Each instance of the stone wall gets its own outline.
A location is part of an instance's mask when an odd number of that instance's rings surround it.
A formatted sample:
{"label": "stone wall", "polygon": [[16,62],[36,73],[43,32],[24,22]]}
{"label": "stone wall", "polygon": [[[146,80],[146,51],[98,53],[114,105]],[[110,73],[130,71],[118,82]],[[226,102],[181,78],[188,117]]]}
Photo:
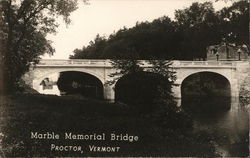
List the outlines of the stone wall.
{"label": "stone wall", "polygon": [[240,78],[239,82],[240,80],[240,94],[239,92],[240,101],[241,105],[246,106],[248,108],[250,108],[250,69],[250,65],[249,63],[248,67],[242,68],[241,73],[239,73]]}

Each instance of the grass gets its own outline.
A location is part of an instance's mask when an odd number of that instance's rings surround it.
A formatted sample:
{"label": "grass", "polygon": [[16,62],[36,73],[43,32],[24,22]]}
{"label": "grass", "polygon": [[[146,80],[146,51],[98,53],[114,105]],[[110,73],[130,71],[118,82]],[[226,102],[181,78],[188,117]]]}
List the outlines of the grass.
{"label": "grass", "polygon": [[[1,97],[0,104],[0,130],[1,156],[14,157],[20,156],[25,157],[37,157],[44,156],[48,157],[59,156],[198,156],[209,157],[218,156],[212,142],[208,138],[195,136],[188,132],[184,134],[179,131],[174,131],[157,126],[150,116],[146,116],[132,110],[127,106],[123,104],[118,104],[104,102],[86,98],[70,96],[65,96],[61,97],[35,94],[21,94],[19,95]],[[111,140],[99,141],[69,140],[59,139],[61,140],[38,140],[30,139],[31,131],[44,132],[54,132],[62,135],[66,132],[70,132],[82,134],[102,133],[109,135],[110,133],[135,135],[139,136],[139,140],[135,142],[109,141]],[[84,153],[76,152],[57,152],[49,150],[52,143],[68,145],[79,145],[86,149]],[[87,151],[88,145],[118,146],[122,148],[117,152],[112,153],[92,152]]]}

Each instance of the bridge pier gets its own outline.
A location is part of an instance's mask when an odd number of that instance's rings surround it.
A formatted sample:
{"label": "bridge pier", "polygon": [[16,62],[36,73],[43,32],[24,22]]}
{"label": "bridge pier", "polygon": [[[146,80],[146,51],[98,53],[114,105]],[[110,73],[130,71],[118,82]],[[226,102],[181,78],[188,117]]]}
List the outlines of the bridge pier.
{"label": "bridge pier", "polygon": [[176,102],[178,107],[182,106],[181,105],[181,83],[179,79],[177,79],[175,83],[175,86],[172,87],[173,96],[174,96]]}
{"label": "bridge pier", "polygon": [[115,97],[114,86],[109,86],[111,85],[104,84],[104,93],[103,91],[104,99],[107,100],[109,102],[114,103],[115,101]]}
{"label": "bridge pier", "polygon": [[239,97],[239,91],[238,80],[236,79],[232,79],[230,85],[231,83],[231,97]]}
{"label": "bridge pier", "polygon": [[232,79],[231,82],[231,110],[237,110],[239,107],[239,84],[237,79]]}
{"label": "bridge pier", "polygon": [[173,85],[172,90],[174,98],[179,99],[181,98],[181,80],[177,79],[174,86]]}

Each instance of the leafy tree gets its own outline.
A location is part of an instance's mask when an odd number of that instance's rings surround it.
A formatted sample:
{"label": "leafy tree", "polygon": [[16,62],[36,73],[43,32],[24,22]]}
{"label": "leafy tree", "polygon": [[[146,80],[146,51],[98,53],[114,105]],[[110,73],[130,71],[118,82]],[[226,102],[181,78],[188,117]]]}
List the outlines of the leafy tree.
{"label": "leafy tree", "polygon": [[211,2],[207,2],[201,3],[195,2],[189,7],[182,10],[176,10],[175,14],[175,18],[177,23],[178,32],[180,33],[180,50],[182,54],[182,59],[187,59],[191,60],[195,58],[201,58],[205,59],[206,57],[206,47],[220,40],[220,36],[219,35],[216,31],[217,31],[216,24],[218,20]]}
{"label": "leafy tree", "polygon": [[227,38],[228,42],[234,43],[237,45],[245,45],[249,48],[249,1],[245,0],[240,1],[234,2],[232,6],[227,8],[223,8],[222,10],[218,12],[218,16],[220,23],[220,32],[222,35],[222,37]]}
{"label": "leafy tree", "polygon": [[[165,129],[180,129],[191,128],[192,126],[192,120],[189,114],[180,107],[177,107],[176,104],[175,99],[172,93],[172,90],[173,86],[178,86],[174,84],[174,83],[176,79],[175,71],[171,68],[172,64],[173,63],[169,60],[165,60],[161,59],[155,60],[149,60],[149,62],[152,66],[153,67],[147,71],[152,72],[158,74],[164,78],[158,82],[156,87],[152,90],[154,90],[154,99],[153,103],[155,107],[153,113],[152,112],[153,121],[161,127]],[[184,133],[186,132],[182,132],[180,133]]]}
{"label": "leafy tree", "polygon": [[59,16],[63,17],[66,24],[70,24],[70,13],[77,9],[77,0],[45,0],[41,1],[33,0],[22,0],[18,1],[14,0],[3,0],[0,2],[1,22],[1,31],[6,35],[2,42],[7,51],[1,51],[1,64],[4,79],[6,87],[5,88],[9,90],[13,90],[18,84],[18,82],[22,75],[30,68],[31,62],[38,63],[39,59],[39,56],[45,53],[53,54],[54,50],[51,45],[51,41],[46,39],[46,35],[50,33],[55,33],[58,25],[55,19]]}
{"label": "leafy tree", "polygon": [[152,65],[152,68],[148,70],[151,72],[153,72],[161,75],[167,79],[168,79],[171,84],[174,84],[174,82],[176,79],[175,73],[177,73],[171,68],[172,62],[173,61],[162,59],[156,59],[158,60],[153,59],[155,60],[151,60],[147,61]]}
{"label": "leafy tree", "polygon": [[159,82],[156,88],[154,89],[156,94],[154,99],[155,99],[154,103],[164,105],[172,106],[176,107],[176,103],[174,102],[174,98],[172,94],[172,87],[176,85],[174,83],[176,79],[175,71],[171,68],[172,62],[168,60],[160,59],[156,60],[149,60],[149,64],[152,65],[152,68],[148,69],[148,72],[152,72],[153,73],[158,74],[163,77],[162,82]]}
{"label": "leafy tree", "polygon": [[172,62],[165,60],[148,60],[151,67],[146,68],[139,64],[139,61],[134,58],[130,59],[127,58],[126,60],[113,60],[112,64],[118,71],[110,76],[115,78],[109,83],[113,84],[116,83],[115,87],[117,100],[128,104],[130,107],[144,116],[152,118],[150,119],[161,128],[166,129],[175,129],[192,128],[192,121],[189,115],[184,111],[180,108],[176,106],[176,103],[172,94],[172,88],[176,79],[175,72],[171,69]]}
{"label": "leafy tree", "polygon": [[[172,59],[175,54],[175,49],[178,47],[172,47],[172,45],[175,45],[177,38],[174,37],[175,29],[174,22],[172,22],[170,18],[164,16],[160,18],[155,20],[151,23],[147,22],[137,23],[135,27],[131,28],[132,29],[123,28],[119,30],[115,33],[109,36],[102,48],[97,44],[88,46],[83,48],[82,51],[76,50],[73,56],[69,58],[76,58],[80,56],[83,58],[100,58],[105,59],[109,58],[110,59],[119,58],[125,56],[129,53],[130,50],[135,50],[140,59],[149,59],[153,56],[168,58]],[[101,48],[98,54],[94,52],[94,48]]]}
{"label": "leafy tree", "polygon": [[230,7],[224,8],[216,13],[211,2],[200,3],[196,2],[186,8],[180,10],[176,10],[175,15],[175,20],[172,20],[168,17],[164,16],[154,20],[151,22],[146,21],[144,22],[137,22],[135,26],[131,28],[123,28],[114,33],[107,38],[103,38],[102,42],[95,42],[86,47],[81,50],[77,49],[70,58],[95,58],[108,59],[118,58],[127,54],[132,48],[136,51],[140,59],[150,59],[153,57],[172,60],[172,59],[181,60],[206,59],[207,47],[213,45],[221,43],[222,38],[227,38],[229,42],[239,45],[244,44],[248,46],[249,40],[249,29],[248,25],[249,17],[249,2],[246,0],[236,2]]}
{"label": "leafy tree", "polygon": [[116,72],[110,74],[109,76],[113,78],[113,79],[107,82],[106,84],[110,84],[111,85],[116,83],[122,76],[134,73],[143,71],[144,69],[144,68],[140,66],[144,64],[139,60],[139,57],[137,53],[134,49],[131,49],[129,54],[127,54],[124,56],[117,59],[113,59],[111,60],[111,64],[116,70]]}
{"label": "leafy tree", "polygon": [[98,33],[97,35],[94,40],[95,41],[90,41],[88,46],[86,47],[81,48],[83,49],[75,49],[73,52],[74,55],[70,55],[70,59],[89,58],[95,57],[93,58],[97,59],[100,58],[102,56],[103,50],[104,49],[106,45],[106,41],[107,41],[105,37],[104,36],[100,36]]}

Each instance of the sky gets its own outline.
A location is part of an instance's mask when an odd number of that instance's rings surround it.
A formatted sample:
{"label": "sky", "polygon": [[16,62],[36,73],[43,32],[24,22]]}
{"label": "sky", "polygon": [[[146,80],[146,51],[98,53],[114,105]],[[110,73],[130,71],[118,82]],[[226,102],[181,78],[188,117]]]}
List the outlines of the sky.
{"label": "sky", "polygon": [[[150,22],[157,18],[164,16],[164,15],[174,19],[174,14],[175,10],[179,9],[183,9],[190,6],[192,3],[198,0],[90,0],[88,5],[80,2],[77,10],[72,13],[70,17],[72,21],[70,25],[66,26],[61,19],[58,19],[60,25],[57,30],[57,34],[49,35],[46,37],[53,42],[52,46],[54,47],[56,52],[53,56],[46,55],[41,57],[44,59],[68,59],[70,54],[73,54],[73,50],[77,48],[80,49],[84,46],[87,46],[92,39],[93,41],[97,34],[104,35],[107,37],[115,31],[117,31],[121,28],[125,27],[129,28],[135,26],[136,22],[148,21]],[[222,1],[216,2],[216,4],[213,0],[215,11],[219,10],[224,7],[231,5],[231,3]],[[204,2],[204,0],[200,0],[197,2]]]}

